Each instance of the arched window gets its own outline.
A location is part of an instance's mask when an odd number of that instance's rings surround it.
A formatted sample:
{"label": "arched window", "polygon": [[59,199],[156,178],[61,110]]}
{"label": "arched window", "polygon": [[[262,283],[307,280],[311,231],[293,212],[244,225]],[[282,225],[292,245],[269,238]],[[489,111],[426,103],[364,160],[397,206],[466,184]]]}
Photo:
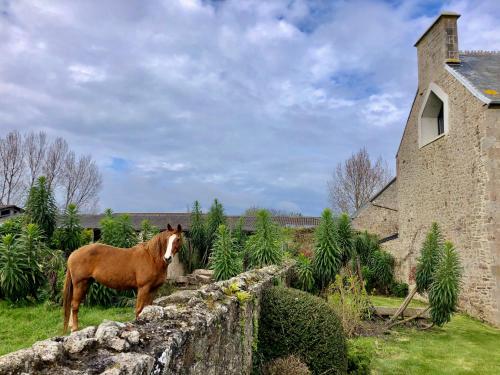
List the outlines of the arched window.
{"label": "arched window", "polygon": [[418,119],[419,133],[419,147],[422,147],[443,136],[448,132],[448,97],[440,87],[433,83],[431,83],[425,95]]}

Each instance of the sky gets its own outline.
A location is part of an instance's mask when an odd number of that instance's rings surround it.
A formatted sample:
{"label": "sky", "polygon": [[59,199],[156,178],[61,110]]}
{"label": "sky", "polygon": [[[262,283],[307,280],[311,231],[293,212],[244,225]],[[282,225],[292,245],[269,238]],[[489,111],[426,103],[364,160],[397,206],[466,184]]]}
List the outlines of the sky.
{"label": "sky", "polygon": [[252,205],[317,216],[328,204],[327,183],[336,165],[364,146],[373,158],[382,156],[394,170],[394,159],[418,82],[414,43],[443,9],[461,13],[458,24],[460,50],[500,50],[500,10],[497,0],[321,1],[287,0],[265,1],[258,0],[218,1],[184,0],[145,1],[21,1],[0,0],[0,136],[15,128],[21,131],[42,130],[52,137],[63,136],[78,154],[91,154],[104,176],[99,209],[110,207],[116,212],[185,212],[197,198],[206,211],[215,197],[222,201],[228,214],[239,214]]}

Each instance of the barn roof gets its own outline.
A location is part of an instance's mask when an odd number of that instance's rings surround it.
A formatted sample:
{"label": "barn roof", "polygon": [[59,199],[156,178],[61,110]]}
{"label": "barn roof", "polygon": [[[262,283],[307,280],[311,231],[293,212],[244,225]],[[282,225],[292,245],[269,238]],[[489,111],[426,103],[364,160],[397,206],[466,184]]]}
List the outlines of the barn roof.
{"label": "barn roof", "polygon": [[500,104],[500,52],[478,51],[460,52],[460,63],[446,65],[446,69],[477,97],[487,104]]}
{"label": "barn roof", "polygon": [[23,212],[24,210],[22,208],[12,204],[3,205],[5,204],[0,204],[0,209],[3,209],[12,208],[18,211]]}
{"label": "barn roof", "polygon": [[[129,216],[134,229],[139,230],[141,226],[141,222],[146,219],[153,225],[157,226],[161,229],[165,229],[169,222],[173,227],[180,223],[184,230],[190,231],[190,213],[114,213],[113,216],[125,214]],[[284,227],[301,228],[315,228],[319,223],[320,217],[290,216],[276,216],[271,218],[278,224]],[[80,217],[82,226],[86,228],[100,228],[99,222],[105,216],[102,214],[95,215],[89,214],[82,214]],[[250,232],[255,230],[255,217],[246,216],[243,229]],[[228,225],[234,227],[241,216],[227,216]]]}

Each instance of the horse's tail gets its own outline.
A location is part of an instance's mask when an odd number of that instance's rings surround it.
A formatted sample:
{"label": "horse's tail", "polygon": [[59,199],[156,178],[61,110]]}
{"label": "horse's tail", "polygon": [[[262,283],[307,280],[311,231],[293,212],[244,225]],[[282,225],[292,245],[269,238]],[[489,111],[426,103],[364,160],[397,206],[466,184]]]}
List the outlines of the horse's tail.
{"label": "horse's tail", "polygon": [[72,280],[69,268],[68,267],[66,274],[65,283],[64,281],[63,300],[64,320],[63,333],[66,333],[71,313],[71,303],[73,295],[73,289]]}

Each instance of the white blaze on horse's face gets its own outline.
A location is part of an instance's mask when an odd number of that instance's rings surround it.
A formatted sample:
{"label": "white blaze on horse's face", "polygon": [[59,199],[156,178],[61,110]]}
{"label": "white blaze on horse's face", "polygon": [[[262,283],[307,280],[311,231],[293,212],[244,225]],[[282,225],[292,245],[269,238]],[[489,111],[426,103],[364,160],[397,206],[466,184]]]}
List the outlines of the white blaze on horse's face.
{"label": "white blaze on horse's face", "polygon": [[169,238],[167,247],[164,258],[168,265],[172,260],[172,253],[173,243],[177,237],[177,235],[176,234],[172,234]]}

